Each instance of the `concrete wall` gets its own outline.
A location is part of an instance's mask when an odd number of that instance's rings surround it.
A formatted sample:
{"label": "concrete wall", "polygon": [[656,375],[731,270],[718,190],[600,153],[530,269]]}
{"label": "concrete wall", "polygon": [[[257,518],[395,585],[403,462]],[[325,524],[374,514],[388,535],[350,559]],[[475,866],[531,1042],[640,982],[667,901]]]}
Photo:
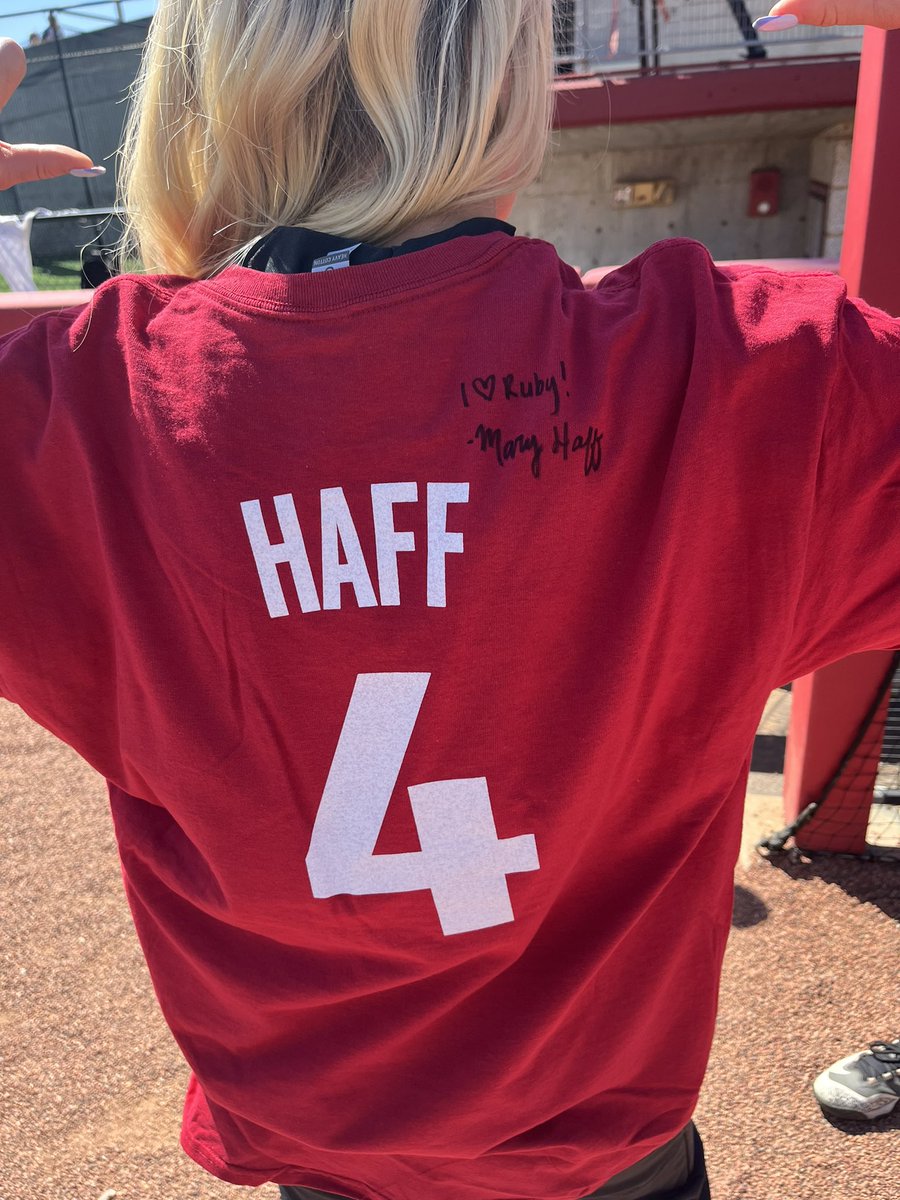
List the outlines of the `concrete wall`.
{"label": "concrete wall", "polygon": [[[853,109],[817,110],[747,114],[557,131],[539,180],[519,194],[510,218],[520,234],[553,242],[564,260],[584,270],[600,265],[626,262],[655,241],[678,236],[697,238],[719,259],[839,256],[846,186]],[[611,203],[617,181],[666,178],[676,181],[673,205],[621,210]],[[774,217],[747,216],[750,171],[773,166],[782,170],[780,210]],[[810,248],[810,179],[823,175],[829,189],[823,248]]]}
{"label": "concrete wall", "polygon": [[[851,120],[836,123],[815,137],[811,145],[809,214],[810,234],[807,251],[811,256],[836,257],[840,255],[849,180],[851,145],[853,124]],[[815,224],[817,217],[821,230],[820,237],[815,237]],[[821,206],[821,211],[817,212],[817,205]]]}

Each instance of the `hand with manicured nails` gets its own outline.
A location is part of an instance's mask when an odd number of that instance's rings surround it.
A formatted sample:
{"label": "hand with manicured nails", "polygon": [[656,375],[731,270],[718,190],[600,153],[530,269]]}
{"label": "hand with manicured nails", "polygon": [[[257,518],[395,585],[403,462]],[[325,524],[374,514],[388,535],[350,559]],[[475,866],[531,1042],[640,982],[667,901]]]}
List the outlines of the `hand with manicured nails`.
{"label": "hand with manicured nails", "polygon": [[[94,167],[88,156],[72,148],[59,145],[20,144],[15,146],[0,140],[0,191],[22,183],[50,179],[65,175],[73,169],[89,169]],[[0,37],[0,112],[26,74],[26,56],[17,42]],[[104,168],[94,169],[101,173]]]}
{"label": "hand with manicured nails", "polygon": [[[801,25],[824,27],[866,25],[886,30],[900,28],[900,0],[779,0],[769,12],[769,17],[794,16]],[[767,28],[767,17],[758,22],[754,22],[754,27],[764,33]],[[779,26],[769,25],[770,30],[775,33]]]}

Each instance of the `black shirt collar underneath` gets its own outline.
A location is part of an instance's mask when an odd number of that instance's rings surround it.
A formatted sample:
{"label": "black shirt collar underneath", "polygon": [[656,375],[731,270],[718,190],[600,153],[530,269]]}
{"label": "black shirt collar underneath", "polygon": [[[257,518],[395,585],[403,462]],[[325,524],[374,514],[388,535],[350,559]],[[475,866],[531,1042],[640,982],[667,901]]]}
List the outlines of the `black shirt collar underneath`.
{"label": "black shirt collar underneath", "polygon": [[269,273],[291,274],[311,271],[314,261],[334,251],[356,246],[349,255],[350,265],[368,264],[410,253],[462,236],[476,236],[499,231],[515,237],[516,230],[512,225],[495,218],[473,218],[433,234],[408,240],[397,246],[382,247],[366,243],[354,243],[353,239],[329,234],[302,227],[278,227],[254,242],[236,265]]}

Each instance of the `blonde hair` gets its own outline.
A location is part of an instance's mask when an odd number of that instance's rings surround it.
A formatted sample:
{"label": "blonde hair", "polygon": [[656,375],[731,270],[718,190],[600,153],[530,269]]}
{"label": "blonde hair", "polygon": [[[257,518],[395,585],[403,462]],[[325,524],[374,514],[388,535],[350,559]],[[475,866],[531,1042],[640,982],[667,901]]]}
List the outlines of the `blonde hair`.
{"label": "blonde hair", "polygon": [[125,211],[125,233],[119,245],[120,265],[137,252],[147,270],[206,279],[237,259],[245,245],[279,225],[302,226],[383,245],[408,225],[463,207],[480,205],[526,186],[539,175],[548,142],[552,112],[553,0],[161,0],[151,25],[120,152],[120,205]]}

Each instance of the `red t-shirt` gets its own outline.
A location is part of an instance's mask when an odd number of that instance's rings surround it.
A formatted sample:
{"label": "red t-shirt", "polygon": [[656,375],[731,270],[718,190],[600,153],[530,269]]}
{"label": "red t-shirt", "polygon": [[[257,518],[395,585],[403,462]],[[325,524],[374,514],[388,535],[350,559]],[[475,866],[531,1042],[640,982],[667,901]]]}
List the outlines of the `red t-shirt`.
{"label": "red t-shirt", "polygon": [[698,242],[662,241],[588,291],[547,242],[498,233],[454,239],[395,259],[321,274],[273,275],[234,266],[210,281],[124,276],[102,285],[85,307],[42,317],[0,341],[0,679],[3,694],[74,748],[108,780],[128,899],[165,1017],[192,1070],[182,1145],[209,1172],[233,1183],[306,1185],[363,1200],[576,1200],[672,1138],[692,1117],[713,1034],[751,745],[771,689],[851,653],[900,643],[900,322],[847,297],[840,278],[716,266]]}

